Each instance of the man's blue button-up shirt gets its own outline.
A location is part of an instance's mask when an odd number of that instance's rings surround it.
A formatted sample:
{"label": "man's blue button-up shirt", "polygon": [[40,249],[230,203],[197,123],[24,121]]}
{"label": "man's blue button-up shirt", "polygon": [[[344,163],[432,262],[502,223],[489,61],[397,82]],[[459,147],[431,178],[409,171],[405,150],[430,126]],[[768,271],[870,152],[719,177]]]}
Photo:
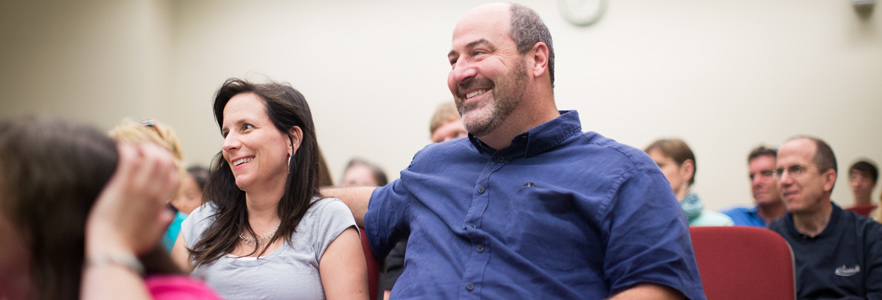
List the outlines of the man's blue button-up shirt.
{"label": "man's blue button-up shirt", "polygon": [[685,218],[667,181],[654,162],[643,152],[593,133],[582,133],[578,113],[571,111],[515,137],[509,147],[495,151],[473,137],[430,145],[418,152],[398,180],[374,190],[365,219],[365,226],[373,251],[380,257],[385,256],[399,239],[408,239],[404,270],[392,292],[392,297],[400,299],[604,299],[639,283],[654,283],[669,286],[683,293],[690,299],[704,299]]}

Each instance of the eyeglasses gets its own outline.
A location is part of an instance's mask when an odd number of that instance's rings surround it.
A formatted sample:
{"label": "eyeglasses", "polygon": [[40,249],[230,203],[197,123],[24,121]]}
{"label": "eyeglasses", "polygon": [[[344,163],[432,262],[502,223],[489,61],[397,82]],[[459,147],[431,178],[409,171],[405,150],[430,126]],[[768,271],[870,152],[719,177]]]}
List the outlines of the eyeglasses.
{"label": "eyeglasses", "polygon": [[775,170],[775,174],[778,178],[782,177],[785,171],[792,177],[798,177],[805,173],[809,168],[807,167],[809,166],[801,165],[794,165],[786,168],[778,168]]}
{"label": "eyeglasses", "polygon": [[159,126],[155,120],[150,119],[141,120],[138,124],[144,127],[147,127],[152,129],[164,140],[166,140],[166,135],[164,132]]}
{"label": "eyeglasses", "polygon": [[147,127],[152,127],[156,125],[156,123],[154,120],[148,119],[146,119],[139,122],[139,125]]}

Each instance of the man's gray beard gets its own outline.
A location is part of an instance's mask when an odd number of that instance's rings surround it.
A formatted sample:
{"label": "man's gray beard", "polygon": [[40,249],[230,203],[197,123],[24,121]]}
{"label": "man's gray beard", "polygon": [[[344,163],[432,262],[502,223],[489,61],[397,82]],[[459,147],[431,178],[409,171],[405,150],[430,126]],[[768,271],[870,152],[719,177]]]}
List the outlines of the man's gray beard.
{"label": "man's gray beard", "polygon": [[491,133],[499,127],[517,107],[522,102],[526,85],[526,65],[521,65],[512,71],[513,80],[500,81],[490,92],[494,100],[490,109],[489,120],[470,120],[471,118],[467,118],[465,113],[465,105],[461,104],[457,104],[459,112],[462,117],[464,126],[468,132],[475,136],[484,136]]}

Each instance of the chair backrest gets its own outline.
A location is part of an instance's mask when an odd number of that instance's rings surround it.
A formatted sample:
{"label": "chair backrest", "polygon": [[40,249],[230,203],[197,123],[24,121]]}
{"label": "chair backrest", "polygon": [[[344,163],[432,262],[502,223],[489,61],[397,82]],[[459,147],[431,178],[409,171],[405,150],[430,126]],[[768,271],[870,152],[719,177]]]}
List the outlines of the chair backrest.
{"label": "chair backrest", "polygon": [[361,240],[362,247],[365,254],[367,265],[368,278],[369,288],[369,295],[371,300],[376,300],[378,294],[379,282],[379,260],[373,253],[369,243],[364,229],[359,228]]}
{"label": "chair backrest", "polygon": [[874,205],[856,205],[858,206],[854,206],[847,208],[846,209],[846,210],[851,211],[857,213],[857,214],[865,217],[869,217],[872,212],[877,207]]}
{"label": "chair backrest", "polygon": [[792,250],[786,240],[778,234],[766,228],[741,226],[730,226],[726,227],[689,227],[696,259],[703,285],[704,291],[708,299],[718,300],[735,299],[757,300],[762,299],[776,299],[785,300],[796,299],[794,265]]}

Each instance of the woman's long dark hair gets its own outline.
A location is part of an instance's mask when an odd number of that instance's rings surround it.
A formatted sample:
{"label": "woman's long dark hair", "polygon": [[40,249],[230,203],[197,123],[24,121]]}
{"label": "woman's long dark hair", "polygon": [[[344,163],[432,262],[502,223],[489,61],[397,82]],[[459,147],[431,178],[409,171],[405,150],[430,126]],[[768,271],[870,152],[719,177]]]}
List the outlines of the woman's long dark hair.
{"label": "woman's long dark hair", "polygon": [[[266,113],[276,128],[286,135],[292,127],[299,126],[302,131],[302,140],[299,148],[291,158],[284,191],[278,205],[277,212],[281,222],[275,234],[267,244],[271,244],[283,237],[288,244],[298,224],[312,204],[311,199],[319,196],[319,152],[311,112],[303,95],[289,85],[272,82],[258,84],[235,78],[226,81],[217,92],[214,103],[214,114],[219,127],[223,126],[223,111],[230,99],[239,94],[253,93],[259,96],[265,104]],[[233,251],[239,239],[238,234],[244,231],[256,239],[256,235],[250,226],[245,199],[245,192],[239,189],[230,168],[221,151],[215,156],[207,184],[204,191],[203,202],[211,202],[216,208],[216,219],[208,228],[190,251],[195,266],[211,263],[225,254]],[[261,244],[257,246],[252,254],[256,253]],[[267,250],[264,246],[260,254]]]}
{"label": "woman's long dark hair", "polygon": [[[8,217],[19,231],[30,254],[30,299],[75,299],[79,297],[80,282],[84,259],[85,222],[91,208],[100,193],[115,171],[119,159],[115,142],[103,133],[91,127],[48,117],[22,117],[0,122],[0,165],[4,173],[0,176],[0,189],[4,194],[0,203],[0,217]],[[148,273],[174,273],[179,272],[161,247],[156,247],[155,251],[141,258]]]}

